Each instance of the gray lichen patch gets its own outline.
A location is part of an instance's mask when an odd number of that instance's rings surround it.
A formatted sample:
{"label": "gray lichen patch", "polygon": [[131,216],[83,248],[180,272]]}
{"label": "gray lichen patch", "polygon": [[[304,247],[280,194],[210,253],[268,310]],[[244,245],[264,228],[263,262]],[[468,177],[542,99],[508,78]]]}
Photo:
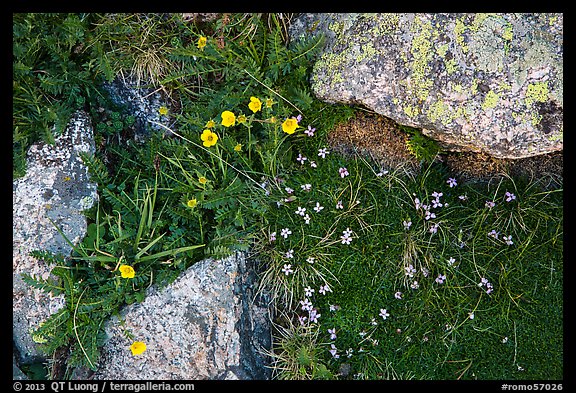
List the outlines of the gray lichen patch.
{"label": "gray lichen patch", "polygon": [[[118,318],[111,319],[106,325],[107,341],[102,352],[102,360],[99,368],[94,375],[94,379],[117,379],[119,375],[124,379],[179,379],[188,380],[211,379],[269,379],[270,373],[262,350],[270,347],[270,324],[268,318],[261,318],[262,313],[267,316],[267,307],[254,298],[248,289],[254,286],[251,263],[241,253],[219,260],[207,259],[194,264],[175,281],[164,288],[151,286],[143,302],[128,306],[122,310]],[[139,356],[132,355],[129,348],[133,341],[143,341],[148,349]],[[127,331],[134,339],[127,339]]]}
{"label": "gray lichen patch", "polygon": [[365,106],[401,124],[423,129],[426,134],[455,149],[482,151],[499,158],[518,158],[562,150],[563,14],[516,14],[486,13],[466,14],[413,14],[325,14],[305,15],[295,26],[293,36],[315,25],[315,33],[324,32],[327,38],[324,49],[314,66],[311,80],[314,93],[319,98],[328,102]]}
{"label": "gray lichen patch", "polygon": [[21,272],[46,279],[53,268],[44,261],[35,259],[28,254],[32,251],[38,250],[48,251],[65,256],[69,255],[72,249],[66,240],[58,231],[59,228],[72,243],[78,243],[85,235],[87,223],[83,211],[91,207],[97,199],[97,184],[90,182],[87,169],[80,158],[80,152],[94,153],[93,131],[90,119],[85,112],[77,112],[61,135],[57,136],[54,145],[40,143],[30,147],[27,158],[27,171],[24,177],[17,179],[13,182],[13,312],[14,318],[13,331],[14,341],[19,350],[22,364],[43,357],[38,351],[32,331],[51,314],[63,307],[65,303],[62,296],[55,297],[28,286],[22,281]]}

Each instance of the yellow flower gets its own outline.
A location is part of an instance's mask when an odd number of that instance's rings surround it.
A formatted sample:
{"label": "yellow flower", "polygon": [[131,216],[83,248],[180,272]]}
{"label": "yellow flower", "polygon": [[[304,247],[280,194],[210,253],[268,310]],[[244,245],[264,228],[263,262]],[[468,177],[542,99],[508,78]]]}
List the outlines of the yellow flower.
{"label": "yellow flower", "polygon": [[216,123],[212,120],[210,120],[206,123],[205,128],[214,128],[216,125]]}
{"label": "yellow flower", "polygon": [[268,98],[267,100],[266,98],[265,105],[267,108],[271,108],[273,106],[274,102],[271,98]]}
{"label": "yellow flower", "polygon": [[202,139],[204,147],[209,147],[214,146],[217,142],[218,138],[217,134],[208,129],[205,129],[201,135],[201,141]]}
{"label": "yellow flower", "polygon": [[239,115],[237,119],[237,122],[240,124],[245,123],[247,119],[245,115]]}
{"label": "yellow flower", "polygon": [[275,116],[273,116],[269,119],[267,120],[272,123],[276,123],[277,121],[277,120]]}
{"label": "yellow flower", "polygon": [[288,119],[287,119],[283,122],[282,127],[283,131],[287,133],[288,134],[293,134],[298,126],[298,121],[294,118],[290,118]]}
{"label": "yellow flower", "polygon": [[134,278],[135,276],[135,271],[132,266],[126,265],[121,265],[119,268],[121,275],[122,278]]}
{"label": "yellow flower", "polygon": [[242,146],[239,142],[234,148],[234,149],[236,152],[240,152],[242,148]]}
{"label": "yellow flower", "polygon": [[226,127],[229,127],[234,125],[236,120],[234,113],[233,113],[230,111],[223,111],[221,115],[222,121],[222,125]]}
{"label": "yellow flower", "polygon": [[255,113],[261,110],[262,102],[256,97],[252,97],[250,98],[250,102],[248,105],[250,110],[251,110]]}
{"label": "yellow flower", "polygon": [[161,106],[159,109],[159,114],[163,116],[168,114],[168,108],[165,106]]}
{"label": "yellow flower", "polygon": [[202,176],[198,178],[199,183],[203,185],[207,183],[207,181],[208,181],[206,177]]}
{"label": "yellow flower", "polygon": [[194,208],[197,204],[197,200],[194,198],[187,201],[187,206],[191,208]]}
{"label": "yellow flower", "polygon": [[139,355],[143,353],[146,349],[146,344],[143,342],[139,341],[135,341],[130,347],[130,349],[132,353],[132,355]]}
{"label": "yellow flower", "polygon": [[201,36],[198,40],[198,41],[197,45],[199,49],[204,50],[204,46],[205,47],[207,42],[207,38],[203,36]]}

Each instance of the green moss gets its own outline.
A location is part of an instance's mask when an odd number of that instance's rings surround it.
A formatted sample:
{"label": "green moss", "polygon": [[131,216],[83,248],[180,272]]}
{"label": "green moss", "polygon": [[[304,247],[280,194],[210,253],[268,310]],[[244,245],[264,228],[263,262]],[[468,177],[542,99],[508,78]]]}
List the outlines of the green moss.
{"label": "green moss", "polygon": [[495,107],[497,104],[499,100],[499,94],[496,93],[492,90],[491,90],[486,94],[485,99],[482,105],[482,109],[484,110]]}

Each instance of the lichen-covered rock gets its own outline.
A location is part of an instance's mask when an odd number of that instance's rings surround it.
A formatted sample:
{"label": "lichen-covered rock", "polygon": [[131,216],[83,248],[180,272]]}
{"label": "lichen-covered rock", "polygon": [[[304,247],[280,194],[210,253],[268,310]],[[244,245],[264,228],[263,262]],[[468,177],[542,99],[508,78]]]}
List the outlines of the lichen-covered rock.
{"label": "lichen-covered rock", "polygon": [[13,339],[19,354],[19,363],[27,363],[42,360],[44,355],[40,353],[31,332],[50,315],[65,305],[63,296],[54,297],[28,285],[21,278],[22,273],[45,278],[49,277],[52,267],[44,261],[31,257],[29,253],[35,250],[43,250],[66,256],[71,253],[72,248],[58,231],[54,225],[58,227],[72,243],[77,244],[86,234],[87,222],[83,211],[91,207],[97,199],[97,184],[90,182],[87,168],[80,157],[79,152],[94,153],[93,130],[89,116],[84,112],[77,112],[72,118],[63,133],[55,138],[55,145],[40,143],[30,147],[27,157],[27,170],[25,176],[13,181]]}
{"label": "lichen-covered rock", "polygon": [[[267,359],[262,350],[269,350],[271,343],[270,319],[267,306],[254,292],[255,277],[252,263],[240,253],[220,260],[208,259],[196,263],[172,283],[164,288],[151,287],[143,302],[127,306],[120,312],[120,320],[114,317],[106,325],[107,340],[102,350],[100,365],[93,378],[107,380],[193,380],[216,379],[270,379],[270,370],[266,367]],[[146,343],[146,349],[141,355],[133,355],[129,347],[135,340]]]}
{"label": "lichen-covered rock", "polygon": [[481,13],[455,14],[435,13],[347,14],[304,14],[294,21],[291,32],[293,38],[323,32],[326,37],[325,46],[314,66],[311,81],[314,94],[323,101],[365,106],[401,124],[422,129],[425,134],[442,143],[448,150],[483,152],[498,158],[522,158],[563,150],[563,14]]}

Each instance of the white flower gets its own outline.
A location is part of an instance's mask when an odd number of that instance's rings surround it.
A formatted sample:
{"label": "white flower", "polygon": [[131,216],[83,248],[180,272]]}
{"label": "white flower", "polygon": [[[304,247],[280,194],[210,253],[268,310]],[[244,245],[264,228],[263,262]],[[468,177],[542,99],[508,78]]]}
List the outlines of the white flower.
{"label": "white flower", "polygon": [[306,208],[298,207],[295,213],[299,215],[304,216],[305,214]]}
{"label": "white flower", "polygon": [[316,203],[316,207],[315,205],[314,209],[316,212],[320,212],[320,211],[325,208],[319,204],[321,203],[317,202]]}
{"label": "white flower", "polygon": [[292,265],[290,264],[285,264],[283,267],[282,271],[288,276],[289,274],[295,272],[291,269]]}
{"label": "white flower", "polygon": [[386,309],[380,309],[380,311],[379,316],[381,316],[385,321],[389,315],[390,317],[390,315],[387,311]]}
{"label": "white flower", "polygon": [[326,154],[327,154],[331,153],[325,148],[322,148],[318,150],[318,156],[323,157],[321,158],[325,158]]}
{"label": "white flower", "polygon": [[312,264],[314,264],[315,260],[315,258],[313,257],[309,257],[305,260],[309,263]]}
{"label": "white flower", "polygon": [[281,231],[281,236],[282,236],[286,239],[291,233],[292,235],[292,231],[288,228],[283,228]]}

